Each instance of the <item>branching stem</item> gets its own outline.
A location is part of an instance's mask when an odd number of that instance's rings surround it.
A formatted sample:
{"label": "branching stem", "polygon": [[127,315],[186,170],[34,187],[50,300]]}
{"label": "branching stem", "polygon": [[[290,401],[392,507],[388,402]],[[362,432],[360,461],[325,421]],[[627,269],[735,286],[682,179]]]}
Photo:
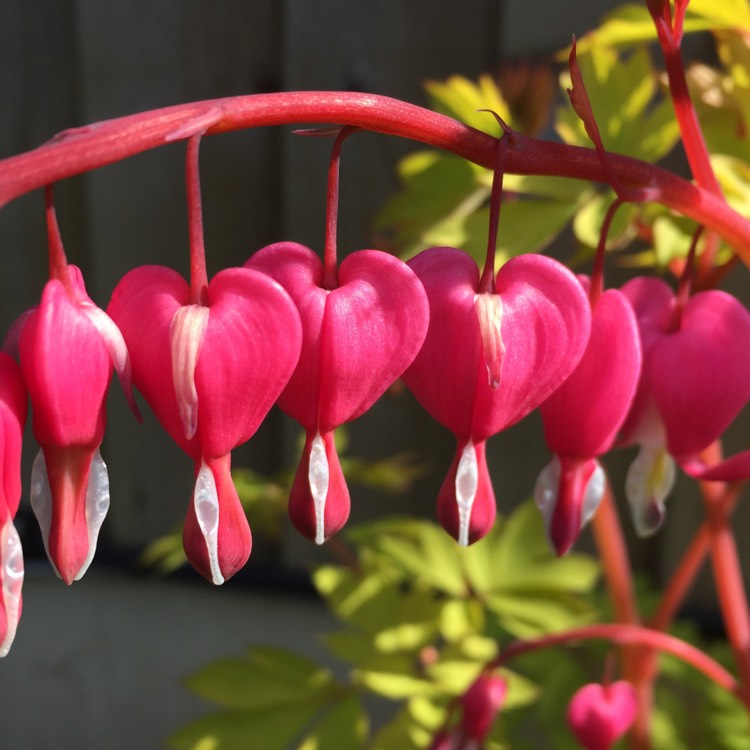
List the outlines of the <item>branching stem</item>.
{"label": "branching stem", "polygon": [[[20,196],[51,183],[113,163],[155,147],[188,137],[205,128],[206,135],[253,127],[302,123],[337,123],[402,137],[443,149],[491,169],[497,153],[497,139],[437,113],[393,98],[354,92],[283,92],[225,98],[172,106],[105,121],[63,133],[37,149],[0,160],[0,206]],[[607,163],[620,182],[634,189],[651,189],[662,204],[718,232],[750,265],[750,223],[727,205],[723,199],[663,169],[629,157],[610,155]],[[608,182],[596,150],[533,139],[515,132],[506,154],[506,172],[517,174],[558,176]]]}

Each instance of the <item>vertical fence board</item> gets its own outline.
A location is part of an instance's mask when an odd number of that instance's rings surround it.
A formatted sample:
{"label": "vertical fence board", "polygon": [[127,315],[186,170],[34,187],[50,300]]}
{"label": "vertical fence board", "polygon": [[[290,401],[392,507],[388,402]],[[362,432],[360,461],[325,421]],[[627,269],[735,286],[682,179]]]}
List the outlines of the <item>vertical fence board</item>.
{"label": "vertical fence board", "polygon": [[[197,0],[152,3],[146,0],[126,0],[104,3],[80,0],[78,20],[79,57],[83,120],[92,121],[177,102],[255,92],[273,85],[277,62],[278,5],[271,0],[240,4],[231,0],[208,3]],[[117,280],[133,266],[150,263],[169,265],[187,275],[188,255],[184,176],[184,143],[176,143],[87,175],[88,236],[92,258],[91,281],[105,305]],[[279,231],[276,205],[277,136],[272,130],[253,130],[204,140],[201,151],[207,253],[210,273],[244,262],[253,244],[270,241]],[[119,543],[141,544],[181,521],[190,498],[193,484],[192,466],[148,414],[147,424],[140,428],[128,413],[119,392],[110,399],[110,424],[105,443],[116,494],[106,532]],[[253,441],[245,451],[246,461],[274,462],[273,424],[263,428],[270,439]]]}
{"label": "vertical fence board", "polygon": [[[285,49],[283,81],[285,88],[297,90],[334,89],[361,90],[426,103],[422,82],[431,79],[442,79],[457,72],[470,77],[495,66],[497,43],[497,3],[490,0],[470,0],[460,3],[413,0],[407,4],[396,0],[367,4],[330,0],[321,14],[319,4],[298,0],[288,0],[284,31]],[[408,497],[390,498],[352,485],[352,523],[387,513],[432,515],[435,496],[450,461],[453,440],[425,414],[407,391],[398,396],[388,394],[347,429],[353,454],[379,458],[403,451],[412,451],[415,459],[426,464],[429,472]],[[395,166],[399,158],[418,146],[396,138],[364,133],[354,135],[344,146],[341,167],[341,192],[338,231],[339,255],[373,246],[372,227],[376,212],[396,188]],[[286,236],[321,251],[324,231],[326,171],[331,142],[307,139],[284,133],[283,196]],[[297,565],[317,555],[314,547],[291,532],[285,548],[287,562]]]}

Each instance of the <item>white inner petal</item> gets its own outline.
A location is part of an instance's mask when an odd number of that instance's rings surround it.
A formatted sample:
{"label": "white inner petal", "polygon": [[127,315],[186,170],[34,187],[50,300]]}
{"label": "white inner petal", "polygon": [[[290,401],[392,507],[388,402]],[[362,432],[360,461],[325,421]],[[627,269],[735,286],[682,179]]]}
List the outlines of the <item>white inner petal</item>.
{"label": "white inner petal", "polygon": [[324,441],[318,432],[312,442],[308,467],[308,482],[313,499],[316,522],[316,533],[315,542],[319,545],[325,543],[325,510],[330,478],[329,468]]}
{"label": "white inner petal", "polygon": [[631,509],[634,525],[638,534],[643,537],[653,534],[660,528],[665,516],[665,507],[664,502],[674,484],[675,476],[674,462],[662,445],[642,444],[638,454],[629,468],[626,477],[625,490]]}
{"label": "white inner petal", "polygon": [[0,644],[0,658],[7,655],[14,640],[20,615],[21,594],[24,575],[24,562],[20,539],[12,522],[9,518],[0,532],[0,567],[2,571],[2,594],[6,617],[6,631],[4,639]]}
{"label": "white inner petal", "polygon": [[203,461],[196,480],[193,500],[196,517],[207,546],[212,581],[216,586],[224,583],[224,578],[220,568],[218,554],[219,503],[215,479],[213,473]]}
{"label": "white inner petal", "polygon": [[589,521],[596,511],[604,494],[606,483],[606,475],[600,464],[596,461],[596,466],[586,486],[581,512],[581,529]]}
{"label": "white inner petal", "polygon": [[87,556],[74,580],[80,580],[92,562],[96,549],[100,529],[110,507],[110,494],[108,472],[99,450],[97,447],[91,462],[86,493],[85,516],[88,535],[88,551]]}
{"label": "white inner petal", "polygon": [[49,483],[43,452],[40,448],[32,466],[30,492],[30,500],[32,509],[39,525],[46,554],[57,576],[61,578],[59,571],[49,552],[49,537],[51,529],[52,515],[52,504],[51,489]]}
{"label": "white inner petal", "polygon": [[548,538],[550,534],[550,528],[558,495],[561,465],[557,455],[553,455],[552,460],[541,471],[536,481],[534,491],[534,496],[536,504],[542,516]]}
{"label": "white inner petal", "polygon": [[469,442],[465,447],[460,458],[455,480],[455,490],[459,519],[459,536],[458,541],[460,545],[465,546],[469,545],[469,528],[472,510],[478,487],[478,466],[476,452],[473,444]]}
{"label": "white inner petal", "polygon": [[475,296],[474,300],[483,346],[483,353],[488,375],[488,381],[491,388],[496,389],[500,385],[505,347],[502,337],[503,306],[501,297],[496,294],[482,293]]}
{"label": "white inner petal", "polygon": [[182,424],[187,439],[191,439],[197,430],[198,412],[198,396],[195,383],[195,370],[209,319],[209,308],[201,305],[187,305],[177,310],[171,322],[170,331],[173,382]]}

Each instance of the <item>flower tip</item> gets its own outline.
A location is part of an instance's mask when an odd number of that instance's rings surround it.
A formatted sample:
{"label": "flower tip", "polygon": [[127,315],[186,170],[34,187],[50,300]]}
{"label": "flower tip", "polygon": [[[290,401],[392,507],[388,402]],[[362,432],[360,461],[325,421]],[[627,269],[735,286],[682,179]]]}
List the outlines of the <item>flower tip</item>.
{"label": "flower tip", "polygon": [[505,700],[508,688],[505,680],[500,675],[483,673],[472,684],[462,698],[463,715],[461,721],[461,726],[465,734],[475,741],[482,742],[491,729],[493,723]]}
{"label": "flower tip", "polygon": [[2,594],[2,599],[0,603],[0,658],[8,654],[15,637],[22,610],[22,587],[24,575],[24,563],[20,539],[12,522],[9,517],[0,531],[0,579]]}
{"label": "flower tip", "polygon": [[606,486],[606,479],[603,469],[595,459],[581,460],[554,455],[552,460],[540,473],[534,488],[534,497],[543,519],[549,541],[557,556],[561,557],[568,553],[576,541],[582,529],[593,515],[601,502]]}
{"label": "flower tip", "polygon": [[675,480],[675,468],[674,461],[664,448],[656,448],[643,444],[638,454],[628,470],[625,486],[625,491],[631,510],[633,524],[638,535],[643,538],[653,535],[660,529],[666,518],[665,500],[671,490]]}
{"label": "flower tip", "polygon": [[458,449],[438,495],[437,508],[438,520],[447,532],[456,539],[461,546],[467,546],[484,537],[493,526],[496,515],[495,498],[486,464],[484,442],[476,443],[470,442]]}
{"label": "flower tip", "polygon": [[576,692],[568,705],[567,721],[572,731],[585,750],[608,750],[628,729],[634,720],[637,712],[637,694],[632,684],[626,681],[618,681],[607,685],[593,683],[585,685]]}
{"label": "flower tip", "polygon": [[350,496],[335,447],[333,431],[322,434],[318,433],[313,437],[307,436],[306,442],[290,493],[289,504],[289,516],[294,526],[301,534],[319,545],[324,543],[344,526],[348,518],[350,510]]}
{"label": "flower tip", "polygon": [[82,578],[93,560],[101,526],[108,511],[110,502],[108,472],[97,447],[93,452],[86,449],[49,449],[49,465],[46,461],[44,453],[40,450],[33,464],[30,497],[32,507],[40,527],[47,555],[57,575],[68,585]]}
{"label": "flower tip", "polygon": [[241,569],[249,558],[252,546],[252,535],[243,509],[231,478],[230,458],[229,454],[214,461],[201,461],[197,468],[193,499],[189,506],[183,529],[183,545],[187,558],[198,572],[215,585],[221,585]]}

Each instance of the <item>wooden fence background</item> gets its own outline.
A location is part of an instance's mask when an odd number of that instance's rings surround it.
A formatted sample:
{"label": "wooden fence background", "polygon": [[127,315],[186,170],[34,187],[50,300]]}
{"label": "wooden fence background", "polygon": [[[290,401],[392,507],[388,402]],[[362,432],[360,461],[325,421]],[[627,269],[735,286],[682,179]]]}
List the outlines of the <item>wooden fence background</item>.
{"label": "wooden fence background", "polygon": [[[0,157],[34,147],[64,128],[155,107],[197,99],[273,90],[348,89],[372,91],[422,103],[421,82],[458,73],[469,76],[496,69],[501,60],[548,55],[591,26],[610,3],[534,3],[488,0],[384,0],[375,4],[337,0],[171,0],[3,1],[0,5]],[[253,130],[206,139],[201,152],[207,250],[211,272],[243,261],[255,250],[272,241],[291,238],[319,249],[322,245],[326,165],[329,143],[294,136],[289,128]],[[63,183],[56,188],[59,219],[70,260],[84,267],[90,295],[104,307],[116,282],[129,269],[142,263],[161,263],[186,271],[187,253],[182,144],[175,144]],[[183,514],[192,483],[189,464],[148,416],[145,428],[134,424],[116,387],[110,400],[110,422],[104,449],[114,485],[113,501],[103,540],[128,547],[141,545],[171,527]],[[381,403],[351,428],[353,450],[372,457],[411,448],[433,465],[429,476],[396,505],[370,495],[354,500],[354,518],[403,509],[431,514],[432,499],[452,450],[451,440],[430,422],[408,396]],[[369,246],[373,214],[395,187],[394,163],[414,145],[392,138],[367,134],[348,143],[342,167],[342,194],[339,242],[343,251]],[[16,200],[0,212],[0,324],[6,328],[19,313],[35,301],[45,280],[45,240],[40,193]],[[545,456],[534,418],[491,443],[491,465],[501,509],[528,495]],[[247,446],[237,452],[235,463],[270,471],[295,461],[296,430],[276,412]],[[638,545],[637,552],[655,573],[673,561],[685,538],[676,518],[658,541]],[[294,560],[309,553],[290,535],[286,556]]]}
{"label": "wooden fence background", "polygon": [[[273,90],[360,89],[423,103],[421,82],[458,73],[472,77],[509,58],[546,55],[568,44],[572,33],[583,34],[613,2],[489,0],[211,0],[0,0],[0,158],[34,147],[65,128],[169,104],[205,98]],[[209,272],[244,261],[251,252],[275,240],[292,239],[320,249],[323,236],[325,173],[330,143],[293,136],[290,128],[252,130],[205,139],[202,149],[202,177]],[[183,178],[183,146],[177,143],[63,183],[56,188],[58,214],[69,259],[84,268],[90,295],[104,307],[118,278],[137,264],[159,263],[187,270],[187,238]],[[168,530],[183,517],[192,486],[191,466],[149,416],[141,428],[132,419],[116,386],[111,397],[109,427],[103,451],[110,468],[113,489],[112,508],[102,532],[103,543],[116,548],[136,549]],[[351,429],[352,445],[356,454],[375,456],[411,449],[431,465],[431,474],[407,497],[396,502],[368,494],[354,497],[353,520],[401,510],[432,515],[434,496],[452,455],[451,440],[407,397],[384,400]],[[0,325],[5,330],[20,312],[36,302],[46,277],[46,247],[42,195],[36,192],[0,209]],[[390,137],[361,135],[348,144],[343,165],[339,246],[348,251],[369,246],[372,217],[396,186],[394,163],[413,146]],[[547,459],[535,418],[492,440],[490,465],[501,511],[529,495],[536,475]],[[656,577],[673,565],[699,515],[696,502],[674,498],[667,529],[654,540],[634,546],[638,558]],[[295,460],[296,430],[276,412],[247,447],[236,452],[235,464],[271,471]],[[301,564],[314,550],[290,533],[281,553],[287,565]],[[695,605],[712,606],[710,587],[703,586],[694,596]],[[740,508],[745,529],[750,519]]]}

